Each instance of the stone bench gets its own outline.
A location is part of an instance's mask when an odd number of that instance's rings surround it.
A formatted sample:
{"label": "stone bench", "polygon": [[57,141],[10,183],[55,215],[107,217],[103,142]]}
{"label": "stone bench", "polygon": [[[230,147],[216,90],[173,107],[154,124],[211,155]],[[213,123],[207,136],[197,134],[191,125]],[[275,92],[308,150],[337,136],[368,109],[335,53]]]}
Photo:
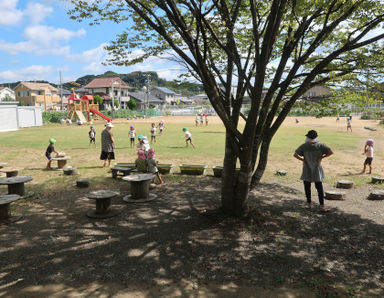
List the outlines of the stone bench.
{"label": "stone bench", "polygon": [[342,191],[334,190],[328,190],[324,192],[325,196],[325,199],[330,200],[345,200],[345,197],[346,193]]}
{"label": "stone bench", "polygon": [[20,196],[15,194],[9,194],[7,195],[0,195],[0,223],[4,223],[8,224],[12,222],[14,222],[22,218],[22,216],[18,215],[11,216],[11,212],[10,205],[11,203],[20,199]]}
{"label": "stone bench", "polygon": [[380,183],[380,184],[384,183],[384,177],[380,177],[374,176],[371,178],[371,183],[373,184]]}
{"label": "stone bench", "polygon": [[0,172],[5,173],[7,178],[12,177],[16,177],[18,174],[19,169],[18,171],[18,169],[9,167],[5,167],[5,168],[0,169]]}
{"label": "stone bench", "polygon": [[339,180],[338,182],[337,180],[336,188],[349,189],[353,187],[354,183],[352,181],[346,180]]}
{"label": "stone bench", "polygon": [[25,190],[24,183],[29,182],[33,180],[33,178],[28,176],[16,176],[18,177],[13,177],[2,179],[0,179],[0,185],[7,185],[8,187],[8,194],[16,194],[22,196],[24,196]]}
{"label": "stone bench", "polygon": [[94,199],[96,202],[96,210],[89,210],[86,214],[88,217],[93,218],[100,219],[112,217],[120,213],[118,212],[120,211],[111,209],[111,198],[113,198],[120,194],[119,193],[114,191],[106,190],[96,190],[98,191],[93,191],[87,194],[86,197],[90,199]]}
{"label": "stone bench", "polygon": [[126,176],[122,178],[122,179],[131,183],[131,185],[130,190],[131,194],[124,197],[123,200],[130,203],[135,202],[135,203],[140,202],[144,202],[152,200],[158,197],[154,194],[150,194],[149,192],[149,188],[151,181],[156,177],[152,174],[134,174],[136,175]]}
{"label": "stone bench", "polygon": [[384,190],[374,190],[369,194],[368,199],[371,200],[384,200]]}
{"label": "stone bench", "polygon": [[112,178],[117,178],[118,175],[123,176],[127,176],[131,173],[132,169],[131,168],[123,167],[116,167],[115,165],[115,167],[111,169],[112,174]]}
{"label": "stone bench", "polygon": [[79,173],[77,169],[78,168],[70,167],[66,167],[64,168],[63,169],[63,173],[66,175],[78,175]]}
{"label": "stone bench", "polygon": [[63,157],[56,157],[52,158],[52,161],[57,161],[58,167],[59,169],[63,169],[67,162],[67,160],[69,160],[72,158],[69,156],[65,156]]}

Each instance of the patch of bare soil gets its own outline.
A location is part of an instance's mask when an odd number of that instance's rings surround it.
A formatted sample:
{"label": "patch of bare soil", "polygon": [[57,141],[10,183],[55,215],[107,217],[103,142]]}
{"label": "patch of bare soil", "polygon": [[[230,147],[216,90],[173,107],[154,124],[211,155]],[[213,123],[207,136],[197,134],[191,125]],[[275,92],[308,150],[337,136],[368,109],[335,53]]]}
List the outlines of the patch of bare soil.
{"label": "patch of bare soil", "polygon": [[[384,293],[383,203],[364,200],[369,189],[361,188],[348,191],[347,200],[342,202],[326,202],[332,211],[323,215],[315,207],[312,211],[306,210],[300,183],[291,187],[275,184],[263,184],[251,194],[252,210],[248,219],[242,220],[227,217],[220,212],[220,180],[212,177],[190,177],[174,176],[180,181],[158,187],[151,191],[159,195],[157,200],[141,204],[126,204],[121,197],[129,192],[129,187],[125,182],[100,185],[87,190],[69,189],[59,189],[53,194],[20,201],[15,206],[15,211],[24,213],[24,220],[12,224],[0,226],[0,296],[7,297],[187,297],[322,297],[357,296],[382,297]],[[94,208],[94,202],[83,196],[91,190],[104,188],[118,190],[122,195],[112,200],[114,207],[121,211],[121,215],[103,220],[92,220],[85,216],[86,211]]]}

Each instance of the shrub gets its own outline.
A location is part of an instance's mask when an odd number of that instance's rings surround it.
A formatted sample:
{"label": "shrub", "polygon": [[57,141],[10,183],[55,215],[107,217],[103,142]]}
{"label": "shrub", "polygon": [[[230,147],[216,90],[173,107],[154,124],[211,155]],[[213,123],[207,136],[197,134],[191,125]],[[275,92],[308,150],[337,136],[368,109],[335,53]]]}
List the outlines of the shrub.
{"label": "shrub", "polygon": [[67,117],[67,112],[43,112],[42,115],[43,123],[60,123],[61,118],[62,119],[66,119]]}
{"label": "shrub", "polygon": [[137,107],[137,103],[132,99],[130,99],[127,104],[129,109],[131,110],[135,110]]}

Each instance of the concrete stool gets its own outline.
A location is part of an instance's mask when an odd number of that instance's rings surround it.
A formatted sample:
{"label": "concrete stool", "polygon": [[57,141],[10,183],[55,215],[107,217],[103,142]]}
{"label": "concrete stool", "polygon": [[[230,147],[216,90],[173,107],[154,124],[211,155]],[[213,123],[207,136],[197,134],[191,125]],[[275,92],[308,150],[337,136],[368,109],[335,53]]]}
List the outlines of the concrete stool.
{"label": "concrete stool", "polygon": [[81,178],[76,181],[76,186],[80,188],[85,188],[89,187],[90,184],[89,179],[85,178]]}
{"label": "concrete stool", "polygon": [[349,189],[353,187],[354,183],[352,181],[344,180],[339,180],[338,182],[337,180],[336,188],[338,188]]}
{"label": "concrete stool", "polygon": [[371,183],[375,184],[378,183],[382,184],[384,181],[384,177],[380,177],[374,176],[371,178]]}
{"label": "concrete stool", "polygon": [[276,171],[276,175],[280,176],[284,176],[288,173],[287,172],[286,170],[280,170],[282,169]]}
{"label": "concrete stool", "polygon": [[342,191],[334,190],[329,190],[324,192],[325,194],[325,199],[330,200],[345,200],[345,195],[346,193]]}
{"label": "concrete stool", "polygon": [[8,224],[19,220],[23,217],[21,215],[17,215],[11,216],[10,204],[15,201],[19,200],[21,196],[14,194],[10,194],[12,195],[7,194],[9,195],[0,195],[0,224],[3,223]]}
{"label": "concrete stool", "polygon": [[24,184],[25,183],[33,180],[32,177],[26,176],[19,176],[15,177],[12,177],[4,179],[0,179],[0,185],[8,185],[8,194],[16,194],[22,196],[24,196],[25,191]]}
{"label": "concrete stool", "polygon": [[12,177],[16,177],[18,174],[19,169],[18,171],[18,169],[9,167],[5,167],[5,168],[0,169],[0,172],[5,173],[7,178]]}
{"label": "concrete stool", "polygon": [[368,197],[369,200],[384,200],[384,190],[376,190],[372,191]]}
{"label": "concrete stool", "polygon": [[119,193],[114,191],[106,190],[100,190],[96,191],[93,191],[85,196],[90,199],[94,199],[96,202],[96,210],[89,210],[86,214],[87,216],[91,218],[102,219],[112,217],[120,213],[119,212],[118,210],[113,210],[110,208],[111,204],[111,198],[115,197],[120,194]]}
{"label": "concrete stool", "polygon": [[131,194],[124,197],[123,199],[125,202],[134,203],[151,201],[157,197],[155,194],[150,194],[149,192],[149,188],[151,181],[156,177],[152,174],[134,174],[136,175],[126,176],[122,178],[123,180],[131,182]]}
{"label": "concrete stool", "polygon": [[75,175],[79,174],[77,168],[69,167],[65,167],[67,168],[63,168],[63,173],[66,175]]}

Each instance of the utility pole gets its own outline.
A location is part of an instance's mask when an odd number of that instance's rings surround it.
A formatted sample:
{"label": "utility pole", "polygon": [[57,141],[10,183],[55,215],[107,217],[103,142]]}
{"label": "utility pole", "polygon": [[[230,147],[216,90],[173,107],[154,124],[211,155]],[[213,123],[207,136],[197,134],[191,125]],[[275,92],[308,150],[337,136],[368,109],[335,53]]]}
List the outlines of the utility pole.
{"label": "utility pole", "polygon": [[145,73],[146,81],[146,94],[145,111],[145,116],[147,116],[147,111],[149,103],[149,99],[150,85],[150,80],[151,76],[148,72],[146,75]]}
{"label": "utility pole", "polygon": [[61,106],[61,111],[63,111],[63,92],[62,87],[63,89],[62,84],[62,76],[61,71],[59,72],[60,76],[60,90]]}

